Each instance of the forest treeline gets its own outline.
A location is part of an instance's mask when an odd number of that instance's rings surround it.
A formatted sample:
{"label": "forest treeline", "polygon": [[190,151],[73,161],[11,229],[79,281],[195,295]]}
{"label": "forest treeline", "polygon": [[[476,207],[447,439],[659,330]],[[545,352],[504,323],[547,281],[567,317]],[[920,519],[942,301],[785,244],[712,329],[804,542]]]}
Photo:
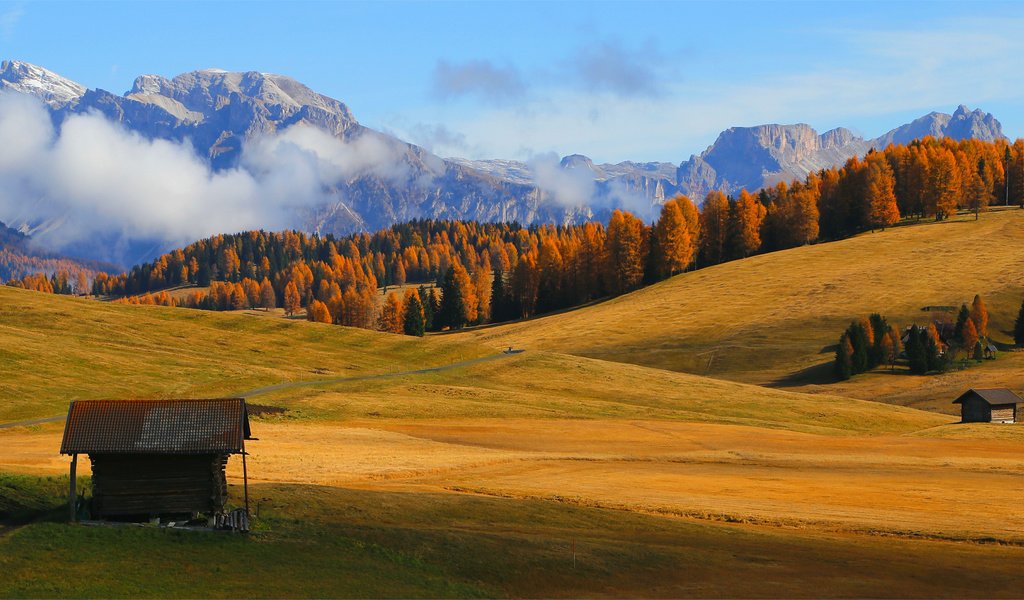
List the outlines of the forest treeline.
{"label": "forest treeline", "polygon": [[[905,146],[892,146],[788,183],[782,182],[753,194],[743,190],[733,198],[714,190],[698,206],[683,195],[666,201],[656,222],[648,225],[629,212],[614,210],[607,225],[595,222],[566,226],[421,220],[397,225],[373,234],[362,233],[340,238],[292,232],[253,231],[204,239],[119,275],[98,274],[92,282],[93,294],[125,298],[126,302],[177,305],[215,310],[276,306],[295,313],[305,307],[310,318],[346,325],[397,330],[409,306],[418,304],[428,330],[518,319],[578,305],[597,298],[624,293],[690,269],[823,240],[840,239],[866,230],[884,228],[907,218],[945,219],[960,209],[978,212],[1001,202],[1024,203],[1024,140],[1013,143],[924,138]],[[379,307],[379,287],[408,284],[437,284],[441,291],[389,297]],[[207,289],[178,299],[162,291],[189,283]]]}

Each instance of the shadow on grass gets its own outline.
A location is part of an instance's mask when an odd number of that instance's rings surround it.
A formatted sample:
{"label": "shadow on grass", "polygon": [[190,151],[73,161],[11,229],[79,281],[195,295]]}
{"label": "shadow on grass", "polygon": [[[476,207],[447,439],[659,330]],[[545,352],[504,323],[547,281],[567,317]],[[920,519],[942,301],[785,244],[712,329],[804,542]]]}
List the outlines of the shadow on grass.
{"label": "shadow on grass", "polygon": [[823,385],[836,383],[836,379],[833,366],[833,361],[828,361],[798,371],[769,382],[768,387],[778,388],[795,387],[806,385]]}
{"label": "shadow on grass", "polygon": [[[36,522],[49,521],[67,521],[68,476],[37,477],[4,473],[0,473],[0,526],[17,527]],[[79,478],[79,488],[88,487],[88,478]]]}

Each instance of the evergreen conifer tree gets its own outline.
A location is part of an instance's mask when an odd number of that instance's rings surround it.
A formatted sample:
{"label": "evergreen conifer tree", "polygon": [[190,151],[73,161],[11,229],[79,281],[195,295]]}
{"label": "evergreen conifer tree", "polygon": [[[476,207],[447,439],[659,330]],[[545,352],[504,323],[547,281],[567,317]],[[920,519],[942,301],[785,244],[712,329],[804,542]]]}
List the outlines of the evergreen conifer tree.
{"label": "evergreen conifer tree", "polygon": [[433,293],[422,284],[418,289],[417,293],[423,310],[424,320],[424,327],[426,331],[434,331],[435,307],[433,301]]}
{"label": "evergreen conifer tree", "polygon": [[506,321],[512,318],[509,313],[509,303],[502,271],[495,269],[493,273],[491,295],[491,322],[497,323]]}
{"label": "evergreen conifer tree", "polygon": [[463,290],[456,276],[456,268],[453,264],[448,270],[443,278],[441,290],[441,308],[436,316],[438,328],[448,327],[452,329],[458,329],[466,326],[466,302],[463,294]]}
{"label": "evergreen conifer tree", "polygon": [[848,333],[844,332],[839,341],[836,352],[835,367],[835,374],[838,380],[843,381],[850,379],[853,373],[852,357],[853,351],[849,338]]}
{"label": "evergreen conifer tree", "polygon": [[866,372],[869,367],[869,361],[868,357],[869,347],[867,333],[860,322],[853,322],[848,330],[848,336],[853,349],[852,362],[852,370],[853,374],[858,374]]}
{"label": "evergreen conifer tree", "polygon": [[425,332],[425,322],[423,305],[418,294],[414,292],[406,295],[404,304],[403,327],[403,332],[407,335],[422,337]]}
{"label": "evergreen conifer tree", "polygon": [[1024,302],[1022,302],[1014,327],[1014,341],[1017,346],[1024,346]]}
{"label": "evergreen conifer tree", "polygon": [[928,359],[922,332],[915,324],[910,330],[906,347],[906,352],[911,373],[922,375],[928,373]]}

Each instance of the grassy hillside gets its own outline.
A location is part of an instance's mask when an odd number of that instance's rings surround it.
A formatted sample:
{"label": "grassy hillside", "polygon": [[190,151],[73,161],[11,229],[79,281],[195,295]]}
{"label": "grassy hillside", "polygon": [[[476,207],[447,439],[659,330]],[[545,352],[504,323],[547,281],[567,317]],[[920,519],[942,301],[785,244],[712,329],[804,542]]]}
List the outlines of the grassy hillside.
{"label": "grassy hillside", "polygon": [[39,293],[0,286],[0,422],[65,413],[69,400],[96,398],[195,397],[226,395],[278,382],[387,372],[435,366],[492,353],[489,349],[463,341],[439,339],[425,340],[298,321],[180,309],[120,305]]}
{"label": "grassy hillside", "polygon": [[[1024,428],[955,428],[947,416],[827,394],[802,394],[644,366],[539,350],[437,372],[333,382],[331,378],[395,373],[493,354],[495,349],[463,335],[417,339],[286,319],[101,303],[0,288],[0,421],[61,413],[72,398],[221,395],[285,381],[322,380],[317,385],[271,390],[256,401],[289,409],[284,415],[254,418],[248,461],[251,496],[262,510],[256,533],[250,537],[130,528],[102,528],[60,525],[68,459],[57,455],[62,428],[59,422],[0,431],[0,597],[208,596],[212,597],[679,596],[998,596],[1018,577],[1024,531],[1014,484],[1022,474],[1018,451]],[[228,466],[234,505],[240,504],[240,464],[236,457]],[[979,517],[965,522],[960,506],[979,506]],[[956,566],[979,565],[966,576]],[[1001,545],[962,543],[996,539]],[[78,470],[86,483],[88,460]],[[62,577],[51,575],[60,560]]]}
{"label": "grassy hillside", "polygon": [[[108,304],[0,287],[0,422],[61,414],[72,399],[224,395],[281,382],[397,372],[447,364],[493,353],[485,346],[453,337],[414,338],[298,321],[179,309]],[[629,365],[533,351],[497,361],[439,373],[283,390],[261,396],[259,401],[290,407],[293,416],[321,419],[359,418],[371,413],[387,417],[522,417],[651,418],[749,424],[814,431],[878,433],[917,430],[945,422],[930,415],[835,397],[795,394]]]}
{"label": "grassy hillside", "polygon": [[[977,292],[986,299],[991,313],[990,333],[996,341],[1011,342],[1009,332],[1024,291],[1024,212],[1015,209],[937,223],[924,223],[865,234],[852,239],[777,252],[683,274],[649,288],[578,310],[509,325],[479,329],[453,336],[499,347],[515,345],[762,384],[779,383],[797,385],[827,380],[835,342],[851,319],[878,311],[900,326],[929,318],[921,307],[969,303]],[[1023,362],[1014,357],[998,361],[980,373],[1017,373],[1004,381],[1012,387],[1024,388]],[[843,393],[874,398],[874,385],[861,389],[854,385],[842,388]],[[908,388],[920,385],[919,378],[904,378]],[[903,402],[924,400],[914,395]]]}

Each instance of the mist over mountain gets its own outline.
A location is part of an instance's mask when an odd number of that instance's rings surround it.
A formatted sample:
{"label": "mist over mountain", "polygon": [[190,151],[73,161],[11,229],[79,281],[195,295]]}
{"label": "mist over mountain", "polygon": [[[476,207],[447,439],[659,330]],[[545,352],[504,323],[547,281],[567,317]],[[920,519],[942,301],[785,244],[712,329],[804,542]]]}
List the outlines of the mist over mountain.
{"label": "mist over mountain", "polygon": [[705,151],[682,162],[595,164],[586,156],[539,155],[528,161],[446,159],[387,134],[360,125],[346,104],[316,92],[289,77],[255,72],[237,73],[208,69],[167,78],[143,74],[123,96],[84,86],[26,62],[3,61],[0,72],[0,158],[0,219],[47,247],[79,255],[126,264],[142,261],[161,251],[208,235],[251,228],[292,228],[338,234],[377,229],[418,217],[564,224],[607,216],[613,208],[625,208],[650,221],[666,199],[681,192],[699,200],[712,188],[732,193],[744,187],[752,189],[837,164],[873,148],[928,135],[991,140],[1003,137],[1000,125],[992,115],[962,106],[953,114],[932,113],[868,141],[842,128],[819,134],[806,124],[729,128]]}

